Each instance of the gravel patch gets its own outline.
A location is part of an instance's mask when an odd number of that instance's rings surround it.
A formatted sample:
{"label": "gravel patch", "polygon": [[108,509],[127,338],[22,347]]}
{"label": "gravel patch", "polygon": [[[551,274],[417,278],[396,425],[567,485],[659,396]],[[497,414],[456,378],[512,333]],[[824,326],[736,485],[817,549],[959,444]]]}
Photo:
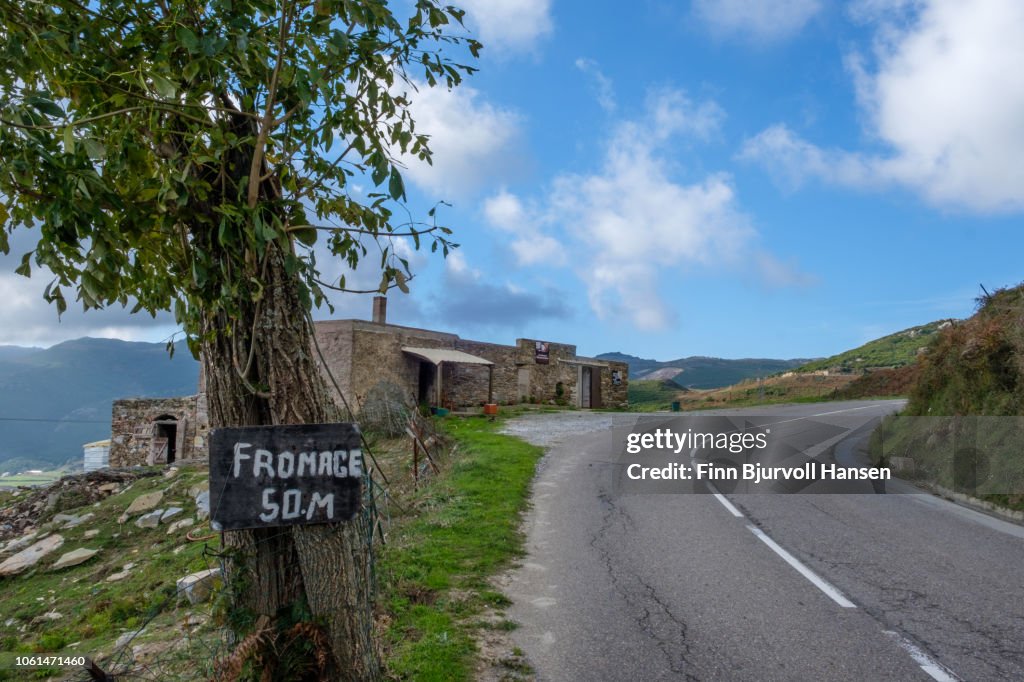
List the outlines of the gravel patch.
{"label": "gravel patch", "polygon": [[[596,412],[556,412],[523,415],[507,421],[500,432],[518,437],[532,444],[544,447],[554,446],[579,435],[602,430],[610,430],[613,426],[630,417]],[[636,419],[634,414],[632,421]]]}

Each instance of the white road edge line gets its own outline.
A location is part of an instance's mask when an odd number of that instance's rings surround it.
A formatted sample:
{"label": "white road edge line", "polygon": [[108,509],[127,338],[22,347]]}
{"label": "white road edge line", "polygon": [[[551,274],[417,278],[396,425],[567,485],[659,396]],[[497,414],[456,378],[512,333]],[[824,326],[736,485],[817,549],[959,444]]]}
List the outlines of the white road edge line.
{"label": "white road edge line", "polygon": [[779,545],[760,529],[755,526],[747,524],[747,528],[792,567],[825,594],[843,608],[856,608],[855,604],[850,601],[836,588],[813,572]]}
{"label": "white road edge line", "polygon": [[729,511],[736,517],[741,518],[745,518],[743,514],[722,494],[717,490],[713,484],[707,483],[708,488],[712,491],[714,497]]}
{"label": "white road edge line", "polygon": [[896,640],[897,644],[907,652],[921,668],[927,674],[938,682],[958,682],[960,679],[940,664],[934,661],[916,646],[898,633],[894,631],[882,631],[887,635]]}

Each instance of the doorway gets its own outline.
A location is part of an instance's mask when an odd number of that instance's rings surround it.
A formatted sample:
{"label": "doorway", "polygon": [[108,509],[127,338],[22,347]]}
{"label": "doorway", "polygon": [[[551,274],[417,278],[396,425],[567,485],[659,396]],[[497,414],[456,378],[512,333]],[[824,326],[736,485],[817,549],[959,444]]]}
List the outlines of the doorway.
{"label": "doorway", "polygon": [[170,464],[176,461],[178,421],[173,415],[163,415],[154,420],[153,459],[153,464]]}
{"label": "doorway", "polygon": [[434,384],[436,377],[437,367],[430,363],[421,361],[419,364],[418,379],[417,400],[418,404],[432,404],[435,398],[434,393]]}

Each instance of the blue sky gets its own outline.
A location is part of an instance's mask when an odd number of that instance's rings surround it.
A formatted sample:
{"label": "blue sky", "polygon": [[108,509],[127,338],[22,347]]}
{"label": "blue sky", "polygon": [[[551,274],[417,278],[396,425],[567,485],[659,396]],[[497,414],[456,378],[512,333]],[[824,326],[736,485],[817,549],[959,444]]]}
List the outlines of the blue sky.
{"label": "blue sky", "polygon": [[[448,259],[410,253],[416,275],[410,296],[391,295],[390,321],[452,331],[465,337],[506,343],[521,336],[574,343],[584,355],[616,350],[658,360],[690,355],[782,357],[821,357],[915,324],[971,314],[980,283],[989,289],[1023,281],[1024,129],[1024,4],[1016,0],[861,0],[841,4],[816,0],[708,0],[617,3],[547,0],[467,0],[467,24],[485,45],[479,73],[453,91],[423,88],[412,97],[419,130],[433,135],[434,166],[411,162],[405,173],[413,214],[421,216],[441,198],[453,204],[439,213],[462,247]],[[168,335],[167,319],[128,319],[120,310],[66,317],[60,325],[37,299],[45,281],[20,282],[4,272],[0,288],[9,316],[0,343],[45,344],[86,334],[158,341]],[[335,317],[368,317],[370,297],[337,298]]]}

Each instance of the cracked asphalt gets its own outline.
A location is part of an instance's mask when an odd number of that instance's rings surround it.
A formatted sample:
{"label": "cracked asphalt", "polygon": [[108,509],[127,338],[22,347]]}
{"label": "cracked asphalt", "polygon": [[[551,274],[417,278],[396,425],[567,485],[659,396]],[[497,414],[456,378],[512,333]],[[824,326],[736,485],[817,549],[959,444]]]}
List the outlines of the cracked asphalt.
{"label": "cracked asphalt", "polygon": [[[726,496],[741,518],[710,494],[624,494],[616,484],[622,468],[613,452],[612,426],[631,425],[637,417],[587,412],[524,416],[507,424],[506,431],[549,448],[534,483],[533,507],[526,520],[528,554],[503,587],[513,602],[510,615],[521,626],[511,634],[542,680],[957,680],[1024,680],[1024,528],[924,494],[851,495],[823,494],[780,495],[731,493]],[[893,401],[781,406],[729,412],[773,416],[799,426],[804,418],[820,414],[847,429],[899,407]],[[751,531],[758,528],[806,568],[841,592],[854,606],[842,608]],[[857,457],[853,438],[838,443],[834,459],[852,465]]]}

